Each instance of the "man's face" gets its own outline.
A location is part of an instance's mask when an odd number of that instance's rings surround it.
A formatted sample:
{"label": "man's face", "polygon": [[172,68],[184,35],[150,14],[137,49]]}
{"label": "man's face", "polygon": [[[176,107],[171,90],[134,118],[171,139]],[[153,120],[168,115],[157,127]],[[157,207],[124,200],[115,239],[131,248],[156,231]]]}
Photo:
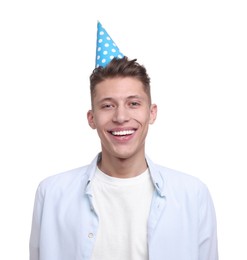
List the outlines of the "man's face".
{"label": "man's face", "polygon": [[155,120],[157,112],[157,108],[156,105],[150,105],[150,101],[143,88],[142,84],[139,80],[129,77],[124,78],[119,78],[107,79],[96,86],[95,93],[93,99],[93,109],[89,111],[87,116],[89,125],[94,129],[97,129],[98,134],[101,141],[102,150],[102,154],[109,157],[113,156],[119,158],[126,159],[136,154],[144,155],[145,140],[148,130],[149,124],[152,124]]}

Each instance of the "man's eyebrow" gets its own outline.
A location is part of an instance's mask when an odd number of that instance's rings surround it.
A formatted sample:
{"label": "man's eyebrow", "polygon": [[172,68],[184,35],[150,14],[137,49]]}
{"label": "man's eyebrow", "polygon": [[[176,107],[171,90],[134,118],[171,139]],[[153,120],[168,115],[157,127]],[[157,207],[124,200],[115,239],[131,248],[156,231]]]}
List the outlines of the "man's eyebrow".
{"label": "man's eyebrow", "polygon": [[101,103],[107,101],[111,101],[115,100],[111,97],[106,97],[101,99],[96,103]]}
{"label": "man's eyebrow", "polygon": [[129,96],[125,99],[142,99],[144,98],[138,95],[132,95],[130,96]]}

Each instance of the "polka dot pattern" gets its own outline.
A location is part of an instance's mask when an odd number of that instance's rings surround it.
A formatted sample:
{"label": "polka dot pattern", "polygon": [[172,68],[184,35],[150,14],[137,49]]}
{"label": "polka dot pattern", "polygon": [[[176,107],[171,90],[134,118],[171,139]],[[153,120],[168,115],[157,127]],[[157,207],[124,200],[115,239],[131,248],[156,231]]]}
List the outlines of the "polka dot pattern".
{"label": "polka dot pattern", "polygon": [[97,40],[96,55],[96,59],[95,66],[97,67],[101,66],[104,67],[115,57],[119,58],[123,58],[124,56],[120,51],[119,49],[107,32],[103,27],[101,23],[99,22],[98,21],[97,28]]}

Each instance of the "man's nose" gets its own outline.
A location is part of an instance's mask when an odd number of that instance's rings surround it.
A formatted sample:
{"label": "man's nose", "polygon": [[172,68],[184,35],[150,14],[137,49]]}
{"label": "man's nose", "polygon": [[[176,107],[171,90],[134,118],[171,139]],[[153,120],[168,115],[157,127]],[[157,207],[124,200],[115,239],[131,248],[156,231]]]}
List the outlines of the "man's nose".
{"label": "man's nose", "polygon": [[113,118],[113,121],[117,123],[121,124],[129,120],[130,118],[129,112],[128,109],[123,106],[120,106],[116,108]]}

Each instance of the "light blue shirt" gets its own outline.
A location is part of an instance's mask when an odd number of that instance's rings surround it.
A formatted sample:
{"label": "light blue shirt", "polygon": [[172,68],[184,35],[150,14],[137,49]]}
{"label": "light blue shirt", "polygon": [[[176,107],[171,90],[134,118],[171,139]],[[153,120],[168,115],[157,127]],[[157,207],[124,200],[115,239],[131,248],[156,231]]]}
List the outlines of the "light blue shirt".
{"label": "light blue shirt", "polygon": [[[146,156],[147,162],[155,189],[151,205],[147,228],[149,260],[218,260],[217,239],[217,232],[215,212],[212,200],[209,192],[206,186],[198,179],[189,175],[172,170],[155,164]],[[99,223],[92,201],[92,196],[91,181],[96,171],[97,161],[100,157],[100,155],[95,158],[91,164],[86,166],[53,176],[47,178],[40,183],[36,193],[31,234],[30,239],[30,260],[90,260],[97,234],[97,230]],[[138,204],[136,208],[138,211]]]}

